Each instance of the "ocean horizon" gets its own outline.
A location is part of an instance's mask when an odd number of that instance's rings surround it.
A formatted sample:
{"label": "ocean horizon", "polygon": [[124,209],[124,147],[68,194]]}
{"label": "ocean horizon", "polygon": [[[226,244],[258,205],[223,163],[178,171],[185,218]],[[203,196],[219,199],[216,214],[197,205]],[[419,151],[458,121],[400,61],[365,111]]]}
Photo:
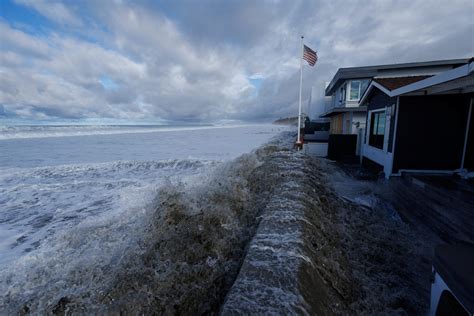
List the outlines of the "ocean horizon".
{"label": "ocean horizon", "polygon": [[253,123],[237,121],[209,122],[168,122],[164,123],[138,122],[132,122],[128,121],[122,122],[96,123],[85,121],[79,122],[47,122],[39,124],[32,124],[32,122],[0,122],[0,140],[5,139],[32,138],[60,137],[67,136],[106,135],[113,134],[147,133],[156,132],[183,131],[201,129],[209,129],[228,128],[248,126],[264,125],[269,123]]}

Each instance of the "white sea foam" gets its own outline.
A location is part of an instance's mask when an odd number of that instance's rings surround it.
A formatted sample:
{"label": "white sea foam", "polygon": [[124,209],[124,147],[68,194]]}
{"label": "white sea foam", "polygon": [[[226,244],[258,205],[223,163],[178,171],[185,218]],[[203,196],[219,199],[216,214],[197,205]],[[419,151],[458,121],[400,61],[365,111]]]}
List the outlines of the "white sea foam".
{"label": "white sea foam", "polygon": [[112,125],[70,125],[66,126],[56,125],[43,125],[39,126],[0,126],[0,140],[9,139],[39,138],[52,137],[77,136],[100,135],[126,134],[135,133],[145,133],[166,132],[183,131],[206,130],[211,129],[234,128],[242,127],[247,125],[189,125],[180,126],[164,125],[157,126],[157,125],[128,126]]}
{"label": "white sea foam", "polygon": [[[168,185],[179,186],[201,181],[224,161],[256,147],[283,129],[268,125],[257,127],[237,127],[218,130],[196,130],[192,133],[173,131],[166,133],[166,137],[159,137],[160,133],[120,135],[105,135],[77,137],[73,140],[66,137],[53,139],[11,139],[7,142],[0,142],[0,313],[15,313],[26,304],[33,310],[40,312],[63,297],[83,295],[83,303],[87,304],[88,291],[101,291],[109,286],[118,268],[126,256],[137,250],[142,239],[143,230],[147,225],[148,215],[156,206],[157,190]],[[209,258],[209,264],[213,264],[214,258]]]}
{"label": "white sea foam", "polygon": [[59,230],[63,230],[89,219],[96,220],[98,216],[103,216],[109,213],[116,214],[129,209],[143,209],[147,201],[151,201],[157,188],[165,181],[182,180],[188,176],[201,172],[203,168],[210,167],[215,163],[211,161],[185,160],[145,161],[125,161],[95,164],[67,165],[26,169],[4,169],[0,176],[0,205],[2,205],[0,231],[3,236],[0,251],[4,254],[0,258],[0,264],[5,263],[15,258],[19,252],[29,252],[39,247],[50,236]]}

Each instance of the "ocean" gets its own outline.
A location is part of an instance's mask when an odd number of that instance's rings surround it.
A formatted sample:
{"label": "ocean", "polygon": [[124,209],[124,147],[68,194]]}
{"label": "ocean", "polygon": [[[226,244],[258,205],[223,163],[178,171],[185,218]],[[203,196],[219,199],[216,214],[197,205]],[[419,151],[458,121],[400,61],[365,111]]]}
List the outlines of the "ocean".
{"label": "ocean", "polygon": [[17,312],[23,309],[40,312],[66,297],[93,295],[83,293],[102,290],[114,279],[116,271],[133,249],[143,241],[143,228],[149,218],[146,214],[160,206],[158,191],[170,186],[191,187],[206,180],[217,168],[243,154],[253,150],[282,132],[288,127],[268,125],[217,126],[30,126],[0,127],[0,312]]}

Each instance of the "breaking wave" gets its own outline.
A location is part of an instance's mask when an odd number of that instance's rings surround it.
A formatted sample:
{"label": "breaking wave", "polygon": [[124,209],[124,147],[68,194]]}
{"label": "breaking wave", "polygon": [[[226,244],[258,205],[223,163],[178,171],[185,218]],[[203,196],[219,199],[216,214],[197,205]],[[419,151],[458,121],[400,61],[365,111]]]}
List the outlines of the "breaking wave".
{"label": "breaking wave", "polygon": [[[0,225],[30,225],[32,233],[15,239],[28,246],[14,246],[23,254],[12,258],[9,264],[0,265],[0,293],[0,313],[110,313],[121,312],[137,314],[144,313],[176,314],[216,312],[238,272],[247,242],[253,234],[268,185],[258,172],[262,157],[278,148],[275,141],[250,154],[246,154],[230,162],[219,163],[210,161],[178,160],[151,162],[120,162],[90,165],[60,166],[24,170],[14,169],[2,175],[2,180],[10,184],[7,194],[0,193],[0,203],[7,202],[7,216],[1,219]],[[23,199],[28,193],[25,188],[35,184],[35,179],[40,179],[49,198],[39,200],[57,204],[48,215],[49,219],[34,221],[44,215],[44,206],[34,204],[34,196],[28,201],[31,217],[21,212]],[[29,183],[14,183],[20,172],[28,172]],[[2,196],[17,196],[12,200],[1,201]],[[142,183],[137,174],[148,178]],[[175,177],[177,169],[186,171]],[[38,212],[31,212],[33,207],[38,207]],[[78,195],[66,192],[83,192]],[[150,182],[155,177],[161,181]],[[62,178],[59,185],[55,178]],[[41,228],[34,227],[38,221]],[[58,204],[59,196],[64,200]]]}
{"label": "breaking wave", "polygon": [[0,140],[13,139],[38,138],[53,137],[76,136],[101,135],[123,134],[138,133],[166,132],[179,131],[205,130],[206,129],[231,128],[240,127],[244,125],[199,125],[195,126],[151,125],[147,126],[141,125],[137,126],[111,125],[72,125],[62,126],[47,125],[43,126],[0,126]]}
{"label": "breaking wave", "polygon": [[0,258],[0,265],[13,261],[18,257],[39,248],[50,237],[79,224],[101,216],[108,218],[127,210],[144,208],[148,202],[153,200],[159,187],[166,182],[191,180],[193,176],[216,165],[215,161],[185,159],[179,160],[144,161],[122,161],[106,163],[69,165],[32,168],[2,168],[0,175],[0,205],[2,205],[0,215],[0,250],[2,254]]}

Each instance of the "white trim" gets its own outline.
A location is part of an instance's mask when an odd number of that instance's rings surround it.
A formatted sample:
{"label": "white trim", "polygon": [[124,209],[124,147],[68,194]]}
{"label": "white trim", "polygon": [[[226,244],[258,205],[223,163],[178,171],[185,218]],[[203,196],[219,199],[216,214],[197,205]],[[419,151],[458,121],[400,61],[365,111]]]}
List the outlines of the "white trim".
{"label": "white trim", "polygon": [[[360,99],[361,95],[360,96],[361,91],[362,81],[360,80],[352,80],[348,81],[348,88],[349,93],[347,95],[347,101],[357,101],[357,103]],[[352,83],[354,82],[358,82],[359,83],[358,90],[358,97],[354,99],[351,98]]]}
{"label": "white trim", "polygon": [[384,169],[385,174],[387,179],[391,174],[393,169],[393,149],[391,153],[389,150],[390,131],[392,123],[392,110],[395,106],[395,104],[386,107],[385,118],[386,122],[385,125],[384,146],[384,151],[387,155],[388,159],[386,159]]}
{"label": "white trim", "polygon": [[423,173],[432,174],[454,174],[458,171],[454,170],[438,170],[420,169],[399,169],[399,174],[404,173],[420,173],[425,174]]}
{"label": "white trim", "polygon": [[385,176],[387,179],[391,176],[390,163],[390,162],[393,158],[391,153],[385,152],[382,150],[378,148],[365,144],[364,143],[363,150],[363,157],[365,157],[372,161],[373,161],[382,166],[385,174]]}
{"label": "white trim", "polygon": [[390,173],[392,176],[393,172],[393,167],[395,154],[395,150],[396,138],[398,127],[398,120],[400,108],[399,99],[401,98],[397,97],[395,107],[395,119],[393,133],[392,146],[391,155],[392,153],[390,164]]}
{"label": "white trim", "polygon": [[395,153],[395,149],[396,139],[398,127],[398,120],[400,108],[400,102],[399,104],[400,99],[401,98],[397,97],[395,107],[395,122],[393,139],[392,144],[392,151],[390,151],[394,154]]}
{"label": "white trim", "polygon": [[[373,110],[367,112],[367,131],[364,144],[362,148],[361,155],[383,166],[384,172],[387,179],[392,175],[393,157],[393,153],[388,152],[388,140],[390,128],[390,123],[387,124],[387,111],[387,107]],[[371,131],[372,131],[372,124],[371,119],[372,113],[376,113],[379,112],[385,112],[385,121],[384,140],[383,149],[372,146],[369,144]]]}
{"label": "white trim", "polygon": [[383,154],[387,154],[382,149],[372,146],[368,144],[365,144],[365,146],[364,155],[366,152],[370,154],[366,157],[369,158],[370,158],[374,161],[384,166],[385,162],[385,159],[383,158],[382,157]]}
{"label": "white trim", "polygon": [[384,134],[384,138],[383,147],[384,152],[388,152],[389,135],[390,131],[391,115],[391,113],[389,111],[393,105],[393,104],[389,106],[386,106],[385,109],[385,124],[384,128],[385,128]]}
{"label": "white trim", "polygon": [[360,99],[359,104],[361,104],[362,105],[366,100],[368,96],[374,87],[376,87],[387,95],[391,97],[392,92],[380,84],[373,80],[372,80],[369,85],[369,86],[365,91],[364,93]]}
{"label": "white trim", "polygon": [[470,63],[448,71],[446,71],[434,76],[399,88],[392,91],[392,96],[408,93],[415,91],[424,89],[435,85],[443,83],[463,77],[468,76],[474,72],[474,62]]}
{"label": "white trim", "polygon": [[368,111],[374,113],[375,112],[379,112],[386,111],[386,110],[385,106],[384,108],[381,108]]}
{"label": "white trim", "polygon": [[367,135],[370,135],[371,120],[371,116],[369,112],[370,111],[367,111],[366,116],[366,129],[365,138],[363,143],[364,145],[367,144],[368,146],[368,140],[369,142]]}
{"label": "white trim", "polygon": [[461,164],[461,168],[459,169],[464,169],[465,156],[467,147],[467,145],[469,134],[470,123],[472,110],[473,104],[473,98],[471,98],[470,101],[466,128],[464,144],[462,158]]}
{"label": "white trim", "polygon": [[447,291],[455,298],[457,302],[469,315],[468,310],[453,292],[445,282],[441,275],[437,272],[432,265],[432,273],[434,277],[432,282],[431,287],[430,309],[429,316],[435,316],[437,311],[440,299],[443,292]]}
{"label": "white trim", "polygon": [[[379,147],[370,146],[379,149],[380,149],[385,152],[387,152],[386,148],[385,147],[386,131],[387,127],[386,120],[386,107],[378,109],[376,109],[368,111],[368,113],[371,118],[372,115],[370,114],[380,112],[385,112],[385,118],[384,129],[385,127],[384,134],[384,141],[383,148],[377,148]],[[369,138],[370,140],[371,128],[373,127],[369,126]],[[377,131],[378,133],[378,129],[377,127]],[[369,146],[371,145],[369,144],[368,144]]]}
{"label": "white trim", "polygon": [[374,87],[378,88],[388,96],[390,97],[399,96],[404,94],[411,93],[436,85],[464,77],[466,77],[474,73],[474,62],[470,63],[451,70],[440,73],[436,75],[399,88],[391,91],[387,89],[378,83],[376,81],[372,80],[369,86],[366,90],[364,94],[360,99],[359,104],[363,104],[366,100],[371,91]]}
{"label": "white trim", "polygon": [[432,86],[427,88],[427,90],[420,90],[429,94],[439,94],[462,93],[468,93],[474,90],[473,88],[474,84],[474,74],[469,76],[463,77],[452,80],[448,82],[444,82],[438,85]]}
{"label": "white trim", "polygon": [[429,316],[436,316],[436,312],[441,298],[442,293],[447,290],[448,291],[452,294],[452,293],[447,285],[442,278],[437,272],[436,274],[436,271],[433,266],[432,269],[433,280],[431,284],[430,305],[430,307]]}

